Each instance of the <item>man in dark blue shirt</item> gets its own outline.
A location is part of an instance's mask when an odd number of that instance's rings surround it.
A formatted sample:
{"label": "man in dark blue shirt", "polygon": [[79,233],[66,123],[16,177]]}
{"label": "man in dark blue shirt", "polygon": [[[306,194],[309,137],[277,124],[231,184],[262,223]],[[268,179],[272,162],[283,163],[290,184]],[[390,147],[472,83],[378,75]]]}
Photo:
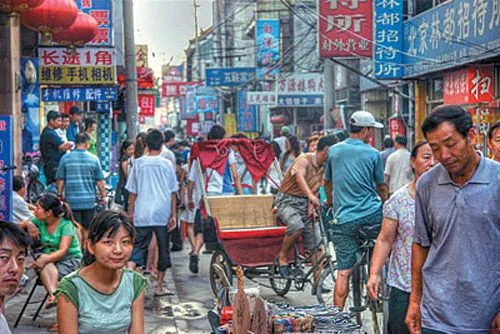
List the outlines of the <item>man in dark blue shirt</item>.
{"label": "man in dark blue shirt", "polygon": [[61,126],[61,116],[59,112],[55,111],[50,111],[47,115],[47,125],[42,132],[40,139],[40,149],[44,165],[44,171],[47,181],[47,185],[48,185],[56,181],[57,168],[60,160],[64,153],[72,147],[72,143],[68,142],[65,143],[55,130]]}
{"label": "man in dark blue shirt", "polygon": [[80,126],[82,122],[82,113],[80,109],[76,106],[72,106],[69,111],[70,117],[70,124],[66,132],[66,134],[68,141],[75,142],[76,138],[76,136],[79,132]]}

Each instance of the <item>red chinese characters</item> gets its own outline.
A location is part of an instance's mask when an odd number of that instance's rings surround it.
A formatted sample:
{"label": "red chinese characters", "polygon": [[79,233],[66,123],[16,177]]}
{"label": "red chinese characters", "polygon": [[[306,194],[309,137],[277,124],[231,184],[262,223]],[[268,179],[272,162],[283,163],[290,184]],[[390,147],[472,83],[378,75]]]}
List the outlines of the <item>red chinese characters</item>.
{"label": "red chinese characters", "polygon": [[155,110],[155,95],[149,94],[139,94],[138,97],[138,105],[140,109],[139,115],[142,116],[147,117],[154,116]]}
{"label": "red chinese characters", "polygon": [[320,16],[319,23],[319,44],[321,57],[343,57],[362,56],[371,57],[372,51],[372,0],[319,0],[319,7]]}
{"label": "red chinese characters", "polygon": [[90,10],[90,15],[97,21],[98,25],[109,25],[110,23],[109,16],[110,18],[110,11],[108,10]]}
{"label": "red chinese characters", "polygon": [[461,105],[468,104],[474,104],[484,102],[494,102],[493,88],[494,90],[493,70],[493,66],[476,66],[465,69],[444,74],[444,83],[443,98],[445,104],[457,104]]}

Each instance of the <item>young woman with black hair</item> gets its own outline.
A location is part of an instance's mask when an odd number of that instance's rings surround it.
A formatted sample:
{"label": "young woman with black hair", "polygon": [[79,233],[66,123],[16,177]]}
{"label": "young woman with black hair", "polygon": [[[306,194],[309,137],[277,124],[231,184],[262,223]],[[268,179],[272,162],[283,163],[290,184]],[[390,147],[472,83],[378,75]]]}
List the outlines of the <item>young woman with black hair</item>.
{"label": "young woman with black hair", "polygon": [[60,198],[53,194],[49,193],[42,195],[36,203],[35,217],[30,220],[19,223],[22,228],[27,229],[32,238],[39,241],[40,247],[40,251],[35,251],[35,259],[31,266],[37,271],[44,286],[49,295],[46,307],[49,308],[56,305],[56,301],[54,292],[60,279],[77,269],[80,264],[82,256],[79,239],[78,226],[73,222],[71,210],[68,204],[63,202]]}
{"label": "young woman with black hair", "polygon": [[84,267],[65,277],[58,286],[56,293],[58,301],[58,322],[59,332],[67,334],[106,333],[119,334],[144,334],[144,305],[145,291],[147,283],[145,278],[136,272],[124,268],[132,253],[134,243],[135,229],[125,214],[110,210],[106,210],[97,215],[91,225],[88,238],[86,242],[86,253],[84,263]]}

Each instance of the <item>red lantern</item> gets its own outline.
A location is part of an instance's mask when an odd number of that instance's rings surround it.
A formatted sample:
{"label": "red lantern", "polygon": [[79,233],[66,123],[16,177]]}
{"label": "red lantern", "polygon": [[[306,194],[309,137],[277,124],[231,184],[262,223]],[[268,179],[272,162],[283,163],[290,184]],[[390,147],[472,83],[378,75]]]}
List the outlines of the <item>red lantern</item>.
{"label": "red lantern", "polygon": [[288,118],[284,115],[278,115],[276,116],[272,116],[270,119],[271,123],[274,124],[283,124],[287,122],[288,120]]}
{"label": "red lantern", "polygon": [[49,40],[52,38],[52,34],[68,28],[76,19],[78,12],[78,8],[76,4],[73,0],[45,0],[42,5],[21,13],[21,23],[31,29],[38,31],[44,35],[44,39]]}
{"label": "red lantern", "polygon": [[63,31],[59,32],[53,34],[53,41],[61,45],[67,46],[71,48],[84,45],[84,44],[89,42],[95,37],[97,30],[98,24],[96,20],[91,16],[82,12],[78,12],[77,17],[71,26]]}
{"label": "red lantern", "polygon": [[0,0],[0,12],[9,12],[7,13],[16,12],[20,12],[25,11],[38,6],[42,4],[45,0]]}

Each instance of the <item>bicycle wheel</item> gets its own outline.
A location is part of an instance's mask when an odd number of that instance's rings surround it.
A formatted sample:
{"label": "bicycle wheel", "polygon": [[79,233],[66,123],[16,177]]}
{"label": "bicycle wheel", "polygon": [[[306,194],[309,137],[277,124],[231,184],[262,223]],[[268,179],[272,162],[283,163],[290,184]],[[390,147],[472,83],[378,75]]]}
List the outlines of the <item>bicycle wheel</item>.
{"label": "bicycle wheel", "polygon": [[209,273],[211,289],[213,294],[216,298],[220,298],[221,292],[226,285],[231,286],[233,277],[231,267],[224,252],[220,250],[216,250],[213,254],[210,262]]}
{"label": "bicycle wheel", "polygon": [[[337,278],[337,269],[335,264],[332,264],[332,268],[328,265],[324,268],[322,272],[318,281],[317,295],[317,299],[319,304],[328,305],[334,305],[334,294],[335,286]],[[349,311],[354,305],[353,301],[353,297],[351,293],[349,293],[344,305],[344,310]],[[350,290],[352,291],[352,287]]]}
{"label": "bicycle wheel", "polygon": [[292,280],[293,279],[290,279],[282,278],[279,272],[279,267],[275,264],[273,264],[273,265],[269,267],[269,276],[270,274],[269,280],[272,288],[276,293],[279,296],[285,296],[289,291],[291,286]]}

